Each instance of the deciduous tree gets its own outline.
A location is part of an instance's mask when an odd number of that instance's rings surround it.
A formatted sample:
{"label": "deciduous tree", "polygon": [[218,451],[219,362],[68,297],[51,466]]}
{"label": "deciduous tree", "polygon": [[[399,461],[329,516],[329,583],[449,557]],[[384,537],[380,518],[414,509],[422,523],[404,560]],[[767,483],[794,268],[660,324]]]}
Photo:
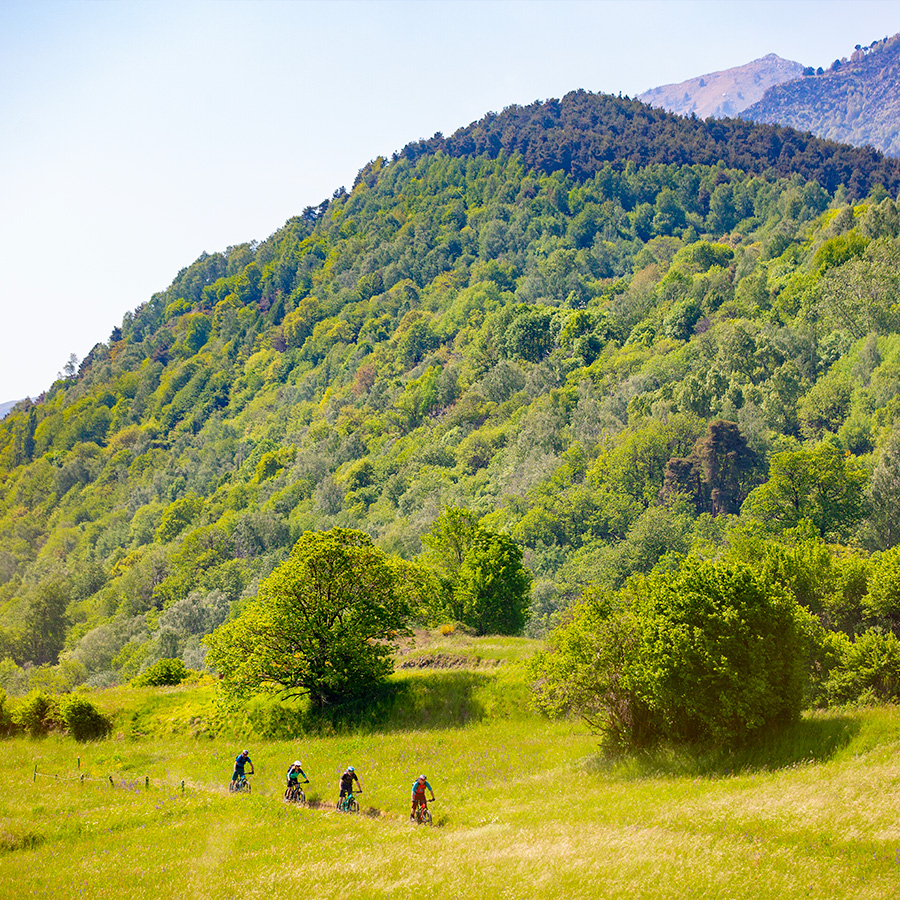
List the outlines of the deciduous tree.
{"label": "deciduous tree", "polygon": [[238,619],[223,625],[204,640],[210,648],[206,664],[221,673],[223,686],[230,695],[268,691],[288,696],[307,695],[318,709],[366,693],[393,670],[393,641],[408,630],[411,587],[410,566],[383,554],[363,532],[337,528],[327,532],[307,532],[300,538],[288,559],[261,583],[258,594]]}
{"label": "deciduous tree", "polygon": [[824,443],[812,448],[802,447],[796,450],[775,454],[771,459],[768,481],[751,491],[742,510],[776,532],[795,527],[805,518],[811,522],[820,536],[847,540],[856,528],[863,514],[863,502],[867,476],[861,465],[831,444]]}

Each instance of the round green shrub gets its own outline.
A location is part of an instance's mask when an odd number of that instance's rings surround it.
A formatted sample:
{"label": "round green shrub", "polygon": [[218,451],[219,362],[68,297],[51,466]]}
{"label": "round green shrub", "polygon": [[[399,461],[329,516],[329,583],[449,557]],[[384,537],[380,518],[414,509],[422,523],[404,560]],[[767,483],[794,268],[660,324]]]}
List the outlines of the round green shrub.
{"label": "round green shrub", "polygon": [[180,684],[190,676],[191,670],[187,668],[181,659],[176,658],[172,659],[162,659],[149,667],[132,681],[133,686],[163,686]]}
{"label": "round green shrub", "polygon": [[57,699],[40,691],[34,691],[21,700],[14,709],[12,715],[13,722],[30,736],[37,737],[48,733],[53,730],[60,730],[63,726]]}
{"label": "round green shrub", "polygon": [[91,701],[81,695],[69,695],[63,697],[59,702],[59,709],[61,717],[70,735],[78,741],[83,741],[102,738],[109,734],[112,729],[112,722],[110,718],[96,708]]}
{"label": "round green shrub", "polygon": [[691,743],[739,744],[764,726],[787,722],[799,716],[807,675],[806,615],[787,592],[746,566],[687,560],[673,576],[664,572],[629,584],[631,616],[636,640],[625,678],[647,715],[646,723],[653,736]]}
{"label": "round green shrub", "polygon": [[662,742],[738,746],[766,727],[789,722],[800,714],[807,677],[810,617],[785,590],[747,566],[686,559],[677,571],[632,577],[619,595],[611,598],[603,591],[586,592],[586,601],[570,621],[548,637],[548,647],[532,664],[538,704],[551,714],[577,712],[611,744],[631,748]]}

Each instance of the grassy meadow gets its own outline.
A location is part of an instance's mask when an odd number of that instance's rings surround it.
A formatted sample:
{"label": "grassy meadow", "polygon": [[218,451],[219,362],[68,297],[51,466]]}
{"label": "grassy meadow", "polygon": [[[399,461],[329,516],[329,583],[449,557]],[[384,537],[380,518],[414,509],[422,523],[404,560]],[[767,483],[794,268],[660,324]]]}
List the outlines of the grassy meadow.
{"label": "grassy meadow", "polygon": [[[580,723],[547,721],[529,710],[521,663],[534,646],[526,640],[476,640],[454,636],[408,652],[374,718],[361,727],[322,728],[301,738],[256,738],[251,729],[269,715],[229,718],[224,736],[212,737],[203,722],[211,709],[212,687],[203,685],[163,689],[118,689],[93,695],[116,714],[117,731],[109,740],[81,745],[66,737],[7,740],[0,778],[0,898],[251,898],[400,897],[418,891],[436,897],[647,898],[891,898],[900,895],[900,711],[893,707],[807,716],[791,733],[732,758],[666,753],[612,760],[599,755],[596,740]],[[426,772],[437,794],[432,829],[409,825],[409,786],[419,773]],[[333,811],[338,774],[351,763],[363,779],[362,815],[351,817]],[[310,808],[289,807],[281,801],[284,771],[298,757],[309,775]],[[234,756],[246,743],[256,766],[251,796],[230,796],[226,790]]]}

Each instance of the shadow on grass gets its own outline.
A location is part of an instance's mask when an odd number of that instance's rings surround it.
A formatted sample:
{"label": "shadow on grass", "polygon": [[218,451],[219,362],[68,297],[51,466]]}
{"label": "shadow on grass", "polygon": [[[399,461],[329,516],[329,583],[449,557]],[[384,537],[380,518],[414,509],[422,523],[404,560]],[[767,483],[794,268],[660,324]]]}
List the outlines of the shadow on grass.
{"label": "shadow on grass", "polygon": [[341,730],[361,728],[382,731],[459,727],[482,718],[485,711],[474,696],[477,689],[490,680],[491,676],[471,671],[443,672],[432,674],[420,674],[410,677],[401,677],[378,686],[371,695],[317,712],[309,711],[305,717],[304,730]]}
{"label": "shadow on grass", "polygon": [[312,709],[304,704],[290,704],[267,698],[255,698],[245,707],[246,724],[256,736],[263,738],[288,738],[300,734],[328,734],[360,730],[385,732],[420,729],[434,729],[460,727],[483,718],[486,712],[475,696],[476,691],[492,679],[493,675],[470,671],[442,671],[438,673],[401,675],[376,687],[368,696],[357,698],[319,710]]}
{"label": "shadow on grass", "polygon": [[613,774],[619,777],[637,779],[667,776],[706,777],[726,777],[737,774],[779,770],[828,761],[857,736],[861,726],[859,720],[849,715],[805,716],[793,725],[758,736],[756,740],[738,749],[666,746],[627,754],[598,754],[585,761],[584,766],[589,771]]}

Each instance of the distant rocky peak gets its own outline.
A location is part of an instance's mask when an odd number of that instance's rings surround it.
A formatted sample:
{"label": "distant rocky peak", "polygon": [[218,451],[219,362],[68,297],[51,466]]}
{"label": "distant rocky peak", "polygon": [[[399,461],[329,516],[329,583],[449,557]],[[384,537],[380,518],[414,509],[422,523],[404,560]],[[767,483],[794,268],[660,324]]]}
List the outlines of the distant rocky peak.
{"label": "distant rocky peak", "polygon": [[763,57],[741,66],[703,75],[675,84],[669,84],[653,88],[639,95],[637,99],[650,105],[683,115],[695,114],[700,118],[734,116],[760,100],[769,87],[799,78],[803,75],[804,67],[801,63],[783,59],[773,52]]}

